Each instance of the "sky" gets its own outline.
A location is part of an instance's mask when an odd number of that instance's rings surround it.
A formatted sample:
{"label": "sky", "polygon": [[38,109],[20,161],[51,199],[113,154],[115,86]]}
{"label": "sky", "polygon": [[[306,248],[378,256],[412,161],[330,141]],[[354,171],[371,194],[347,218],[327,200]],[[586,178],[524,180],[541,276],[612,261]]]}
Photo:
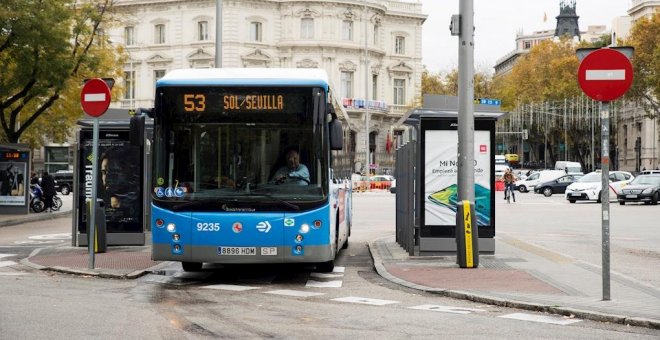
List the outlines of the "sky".
{"label": "sky", "polygon": [[[516,32],[521,31],[526,35],[542,30],[555,29],[561,0],[473,0],[474,6],[475,43],[474,58],[476,71],[493,72],[493,67],[498,59],[515,49]],[[422,12],[428,16],[423,26],[423,37],[422,41],[423,63],[430,72],[447,72],[458,67],[458,36],[450,36],[449,27],[451,14],[459,14],[459,0],[419,0],[422,4]],[[588,25],[605,25],[610,31],[613,18],[626,15],[632,0],[577,0],[576,9],[580,30],[585,32]],[[544,15],[548,16],[544,23]]]}

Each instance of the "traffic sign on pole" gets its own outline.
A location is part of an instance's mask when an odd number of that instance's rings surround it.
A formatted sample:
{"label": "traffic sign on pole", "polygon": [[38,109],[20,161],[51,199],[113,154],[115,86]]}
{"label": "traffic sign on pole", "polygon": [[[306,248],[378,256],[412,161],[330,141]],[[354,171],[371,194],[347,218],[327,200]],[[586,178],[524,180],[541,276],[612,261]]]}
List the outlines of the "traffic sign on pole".
{"label": "traffic sign on pole", "polygon": [[589,53],[581,62],[578,69],[578,81],[581,88],[586,95],[595,100],[602,101],[609,101],[614,100],[622,96],[631,86],[633,79],[633,70],[632,65],[628,57],[615,49],[609,48],[602,48]]}
{"label": "traffic sign on pole", "polygon": [[110,104],[111,98],[110,89],[104,80],[99,78],[95,78],[87,81],[84,85],[81,91],[81,105],[84,112],[93,117],[98,117],[104,114],[107,110]]}

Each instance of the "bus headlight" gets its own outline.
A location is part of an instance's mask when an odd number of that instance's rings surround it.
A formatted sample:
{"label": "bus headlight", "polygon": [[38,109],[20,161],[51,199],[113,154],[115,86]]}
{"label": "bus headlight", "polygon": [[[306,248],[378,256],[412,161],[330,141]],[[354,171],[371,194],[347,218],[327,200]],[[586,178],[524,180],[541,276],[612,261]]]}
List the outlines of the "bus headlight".
{"label": "bus headlight", "polygon": [[309,232],[310,228],[310,227],[307,223],[303,223],[305,224],[302,224],[299,231],[300,231],[300,233],[304,234]]}
{"label": "bus headlight", "polygon": [[175,232],[176,231],[176,227],[174,223],[169,223],[167,226],[167,231],[171,232]]}

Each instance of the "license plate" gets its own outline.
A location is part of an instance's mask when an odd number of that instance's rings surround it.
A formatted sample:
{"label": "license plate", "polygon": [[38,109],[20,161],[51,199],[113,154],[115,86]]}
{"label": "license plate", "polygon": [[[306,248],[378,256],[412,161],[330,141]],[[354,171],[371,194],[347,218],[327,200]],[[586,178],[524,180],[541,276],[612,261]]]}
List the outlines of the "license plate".
{"label": "license plate", "polygon": [[581,193],[571,193],[571,196],[579,196],[577,197],[581,196]]}
{"label": "license plate", "polygon": [[219,246],[218,249],[218,255],[256,255],[256,247],[229,247]]}
{"label": "license plate", "polygon": [[630,194],[625,196],[627,197],[625,198],[635,198],[639,197],[635,194]]}
{"label": "license plate", "polygon": [[277,247],[262,247],[261,250],[261,255],[264,256],[276,256],[277,254]]}

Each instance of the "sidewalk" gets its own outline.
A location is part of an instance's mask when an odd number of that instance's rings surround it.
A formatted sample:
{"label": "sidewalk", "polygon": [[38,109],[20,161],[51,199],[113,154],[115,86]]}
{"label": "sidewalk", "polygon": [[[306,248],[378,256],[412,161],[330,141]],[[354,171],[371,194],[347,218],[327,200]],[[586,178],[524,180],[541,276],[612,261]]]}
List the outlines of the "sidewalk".
{"label": "sidewalk", "polygon": [[496,237],[496,255],[480,255],[478,268],[460,268],[456,263],[456,256],[436,256],[412,257],[395,242],[395,236],[389,236],[372,241],[369,246],[377,272],[386,279],[407,287],[437,294],[489,304],[545,312],[591,320],[660,329],[660,289],[612,272],[610,282],[610,301],[602,301],[602,282],[601,269],[586,263],[510,237]]}
{"label": "sidewalk", "polygon": [[[496,305],[545,312],[591,320],[660,329],[660,290],[619,274],[611,273],[611,301],[602,301],[602,281],[600,269],[586,263],[510,237],[497,237],[496,242],[496,255],[480,255],[478,268],[462,269],[457,266],[455,256],[436,256],[410,257],[395,241],[393,234],[370,242],[369,247],[377,272],[386,279],[406,287],[450,297]],[[107,253],[95,254],[95,269],[88,269],[89,255],[87,247],[72,247],[68,244],[60,246],[37,249],[20,263],[37,269],[92,276],[125,279],[133,279],[166,266],[169,262],[155,262],[150,259],[150,235],[146,235],[147,244],[143,246],[108,247]],[[71,210],[50,214],[45,213],[25,215],[0,215],[0,226],[71,216]]]}

